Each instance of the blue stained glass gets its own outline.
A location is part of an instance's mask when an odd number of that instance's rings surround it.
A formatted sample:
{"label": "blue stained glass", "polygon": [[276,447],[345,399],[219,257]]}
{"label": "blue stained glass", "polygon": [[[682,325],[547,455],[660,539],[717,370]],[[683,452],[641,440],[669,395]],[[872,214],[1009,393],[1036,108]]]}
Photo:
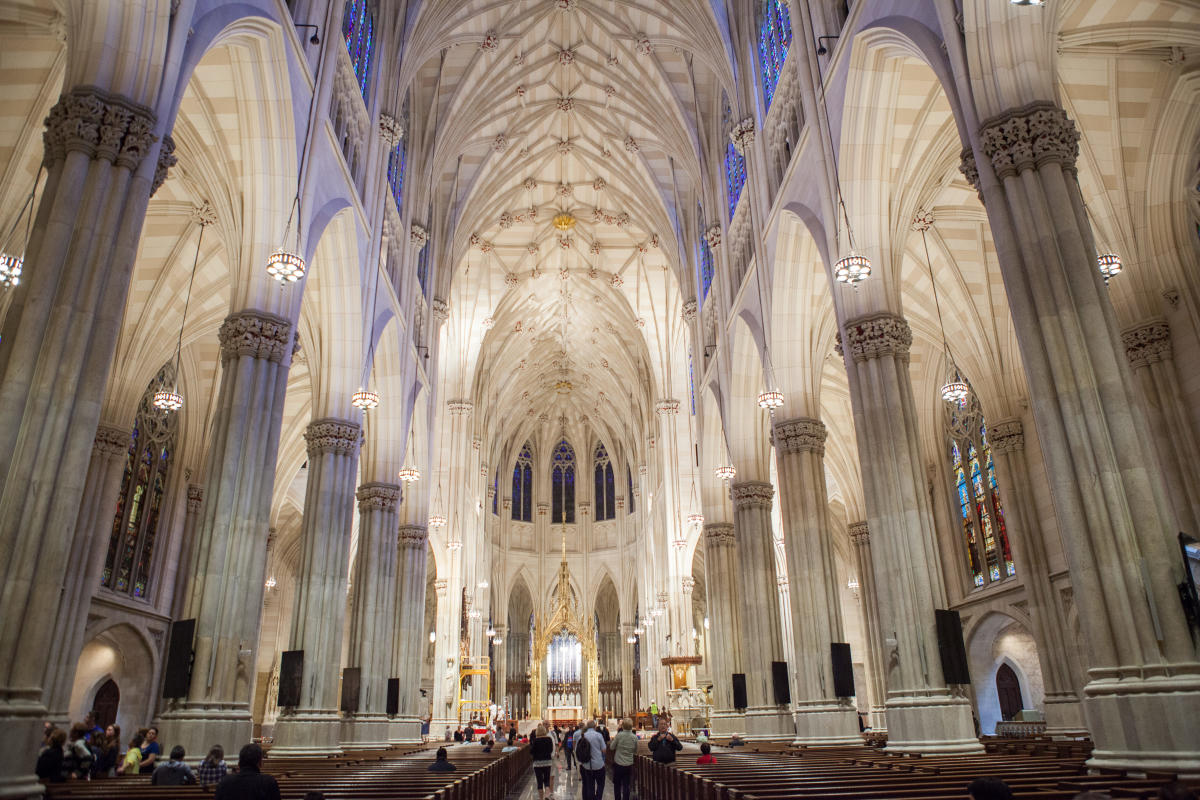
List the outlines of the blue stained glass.
{"label": "blue stained glass", "polygon": [[528,441],[522,448],[518,456],[513,475],[512,504],[512,519],[516,521],[532,522],[532,484],[531,451]]}
{"label": "blue stained glass", "polygon": [[729,213],[731,220],[734,215],[746,178],[746,167],[744,158],[731,141],[727,143],[724,162]]}
{"label": "blue stained glass", "polygon": [[709,292],[713,278],[714,266],[713,253],[708,243],[706,234],[707,230],[702,207],[698,207],[698,216],[700,232],[698,254],[700,273],[700,282],[701,302],[705,301]]}
{"label": "blue stained glass", "polygon": [[402,213],[402,206],[406,159],[406,140],[402,137],[393,147],[389,155],[387,169],[387,179],[395,204],[398,213]]}
{"label": "blue stained glass", "polygon": [[573,449],[564,438],[555,449],[552,465],[552,524],[575,523],[575,454]]}
{"label": "blue stained glass", "polygon": [[369,6],[369,0],[347,0],[344,12],[342,30],[348,53],[351,59],[360,91],[366,100],[374,45],[374,18]]}
{"label": "blue stained glass", "polygon": [[758,54],[764,104],[764,108],[769,108],[781,76],[792,36],[792,29],[786,0],[766,0],[763,6],[762,18],[760,23],[758,45]]}
{"label": "blue stained glass", "polygon": [[689,348],[688,353],[689,392],[691,410],[691,414],[694,416],[696,412],[695,405],[694,367],[691,348]]}

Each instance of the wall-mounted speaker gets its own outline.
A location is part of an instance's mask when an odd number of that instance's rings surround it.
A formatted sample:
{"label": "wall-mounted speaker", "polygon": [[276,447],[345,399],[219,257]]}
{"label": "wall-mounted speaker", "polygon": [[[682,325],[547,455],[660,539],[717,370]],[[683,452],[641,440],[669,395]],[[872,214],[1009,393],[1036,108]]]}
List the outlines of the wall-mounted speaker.
{"label": "wall-mounted speaker", "polygon": [[162,693],[162,698],[172,698],[185,697],[189,689],[193,658],[193,642],[196,623],[195,618],[171,622]]}
{"label": "wall-mounted speaker", "polygon": [[772,679],[775,705],[788,705],[790,702],[790,679],[787,661],[772,661]]}
{"label": "wall-mounted speaker", "polygon": [[340,709],[343,713],[356,713],[359,709],[361,686],[361,668],[343,668],[342,675],[342,685]]}
{"label": "wall-mounted speaker", "polygon": [[389,716],[396,716],[399,712],[399,704],[400,682],[399,678],[388,678],[387,684],[386,714]]}
{"label": "wall-mounted speaker", "polygon": [[281,708],[294,708],[300,704],[302,690],[304,651],[300,649],[281,653],[279,686],[277,700],[277,705]]}
{"label": "wall-mounted speaker", "polygon": [[939,652],[944,678],[947,684],[967,684],[971,682],[962,631],[961,617],[958,611],[939,609],[935,609],[935,615]]}
{"label": "wall-mounted speaker", "polygon": [[834,696],[841,698],[851,697],[855,695],[854,679],[850,644],[846,643],[832,642],[831,647],[831,655],[834,690]]}
{"label": "wall-mounted speaker", "polygon": [[748,704],[747,700],[746,677],[744,673],[733,673],[732,678],[733,706],[737,709],[741,710],[746,708]]}

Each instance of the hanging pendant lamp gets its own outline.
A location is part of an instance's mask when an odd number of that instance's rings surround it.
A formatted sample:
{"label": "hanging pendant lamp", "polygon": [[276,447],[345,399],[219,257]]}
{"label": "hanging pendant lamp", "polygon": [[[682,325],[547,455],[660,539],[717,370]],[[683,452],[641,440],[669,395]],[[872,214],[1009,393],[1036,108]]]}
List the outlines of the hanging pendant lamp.
{"label": "hanging pendant lamp", "polygon": [[[23,268],[25,252],[30,242],[33,214],[33,204],[41,174],[40,167],[33,186],[22,207],[0,247],[0,289],[15,288],[19,283]],[[21,221],[22,217],[26,217],[26,228],[24,240],[16,247],[12,239]]]}
{"label": "hanging pendant lamp", "polygon": [[956,365],[946,337],[928,244],[926,231],[933,225],[933,215],[927,211],[918,211],[912,224],[912,228],[921,234],[939,325],[946,360],[948,364],[947,377],[940,391],[941,398],[948,404],[959,405],[964,404],[970,393],[970,387]]}
{"label": "hanging pendant lamp", "polygon": [[155,392],[152,402],[155,407],[166,413],[178,411],[183,407],[184,399],[178,388],[182,339],[199,257],[204,233],[206,228],[212,221],[211,215],[205,214],[203,208],[196,216],[196,220],[200,227],[192,268],[187,291],[174,360],[175,364],[173,384],[169,390],[164,384]]}
{"label": "hanging pendant lamp", "polygon": [[409,460],[413,446],[413,432],[410,427],[410,437],[409,446],[406,452],[405,465],[398,472],[398,476],[401,481],[408,483],[414,482],[419,480],[421,476],[420,470]]}

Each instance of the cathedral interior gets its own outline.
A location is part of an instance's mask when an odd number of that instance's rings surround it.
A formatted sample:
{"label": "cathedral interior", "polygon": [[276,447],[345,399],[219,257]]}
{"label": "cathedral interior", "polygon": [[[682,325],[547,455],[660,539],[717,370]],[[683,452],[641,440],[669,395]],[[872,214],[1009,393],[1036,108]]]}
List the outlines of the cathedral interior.
{"label": "cathedral interior", "polygon": [[416,742],[471,721],[615,718],[661,708],[677,728],[764,742],[843,746],[885,732],[889,752],[945,755],[982,753],[981,737],[1011,731],[1092,740],[1091,767],[1200,773],[1200,82],[1200,5],[1183,0],[0,0],[0,727],[0,798],[40,793],[31,771],[45,720],[62,726],[91,712],[130,731],[152,724],[195,755],[262,737],[274,757],[325,755]]}

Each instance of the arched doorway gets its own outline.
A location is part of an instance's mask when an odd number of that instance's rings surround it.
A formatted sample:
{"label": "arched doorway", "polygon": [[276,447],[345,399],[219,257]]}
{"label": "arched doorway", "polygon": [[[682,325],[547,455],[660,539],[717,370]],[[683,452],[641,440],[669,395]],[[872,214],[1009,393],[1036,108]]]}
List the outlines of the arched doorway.
{"label": "arched doorway", "polygon": [[120,689],[114,680],[109,677],[97,690],[92,705],[92,710],[95,716],[95,723],[102,728],[115,723],[120,699]]}
{"label": "arched doorway", "polygon": [[1006,663],[1002,663],[997,671],[995,681],[1002,720],[1011,721],[1023,708],[1022,692],[1019,679],[1015,671]]}

